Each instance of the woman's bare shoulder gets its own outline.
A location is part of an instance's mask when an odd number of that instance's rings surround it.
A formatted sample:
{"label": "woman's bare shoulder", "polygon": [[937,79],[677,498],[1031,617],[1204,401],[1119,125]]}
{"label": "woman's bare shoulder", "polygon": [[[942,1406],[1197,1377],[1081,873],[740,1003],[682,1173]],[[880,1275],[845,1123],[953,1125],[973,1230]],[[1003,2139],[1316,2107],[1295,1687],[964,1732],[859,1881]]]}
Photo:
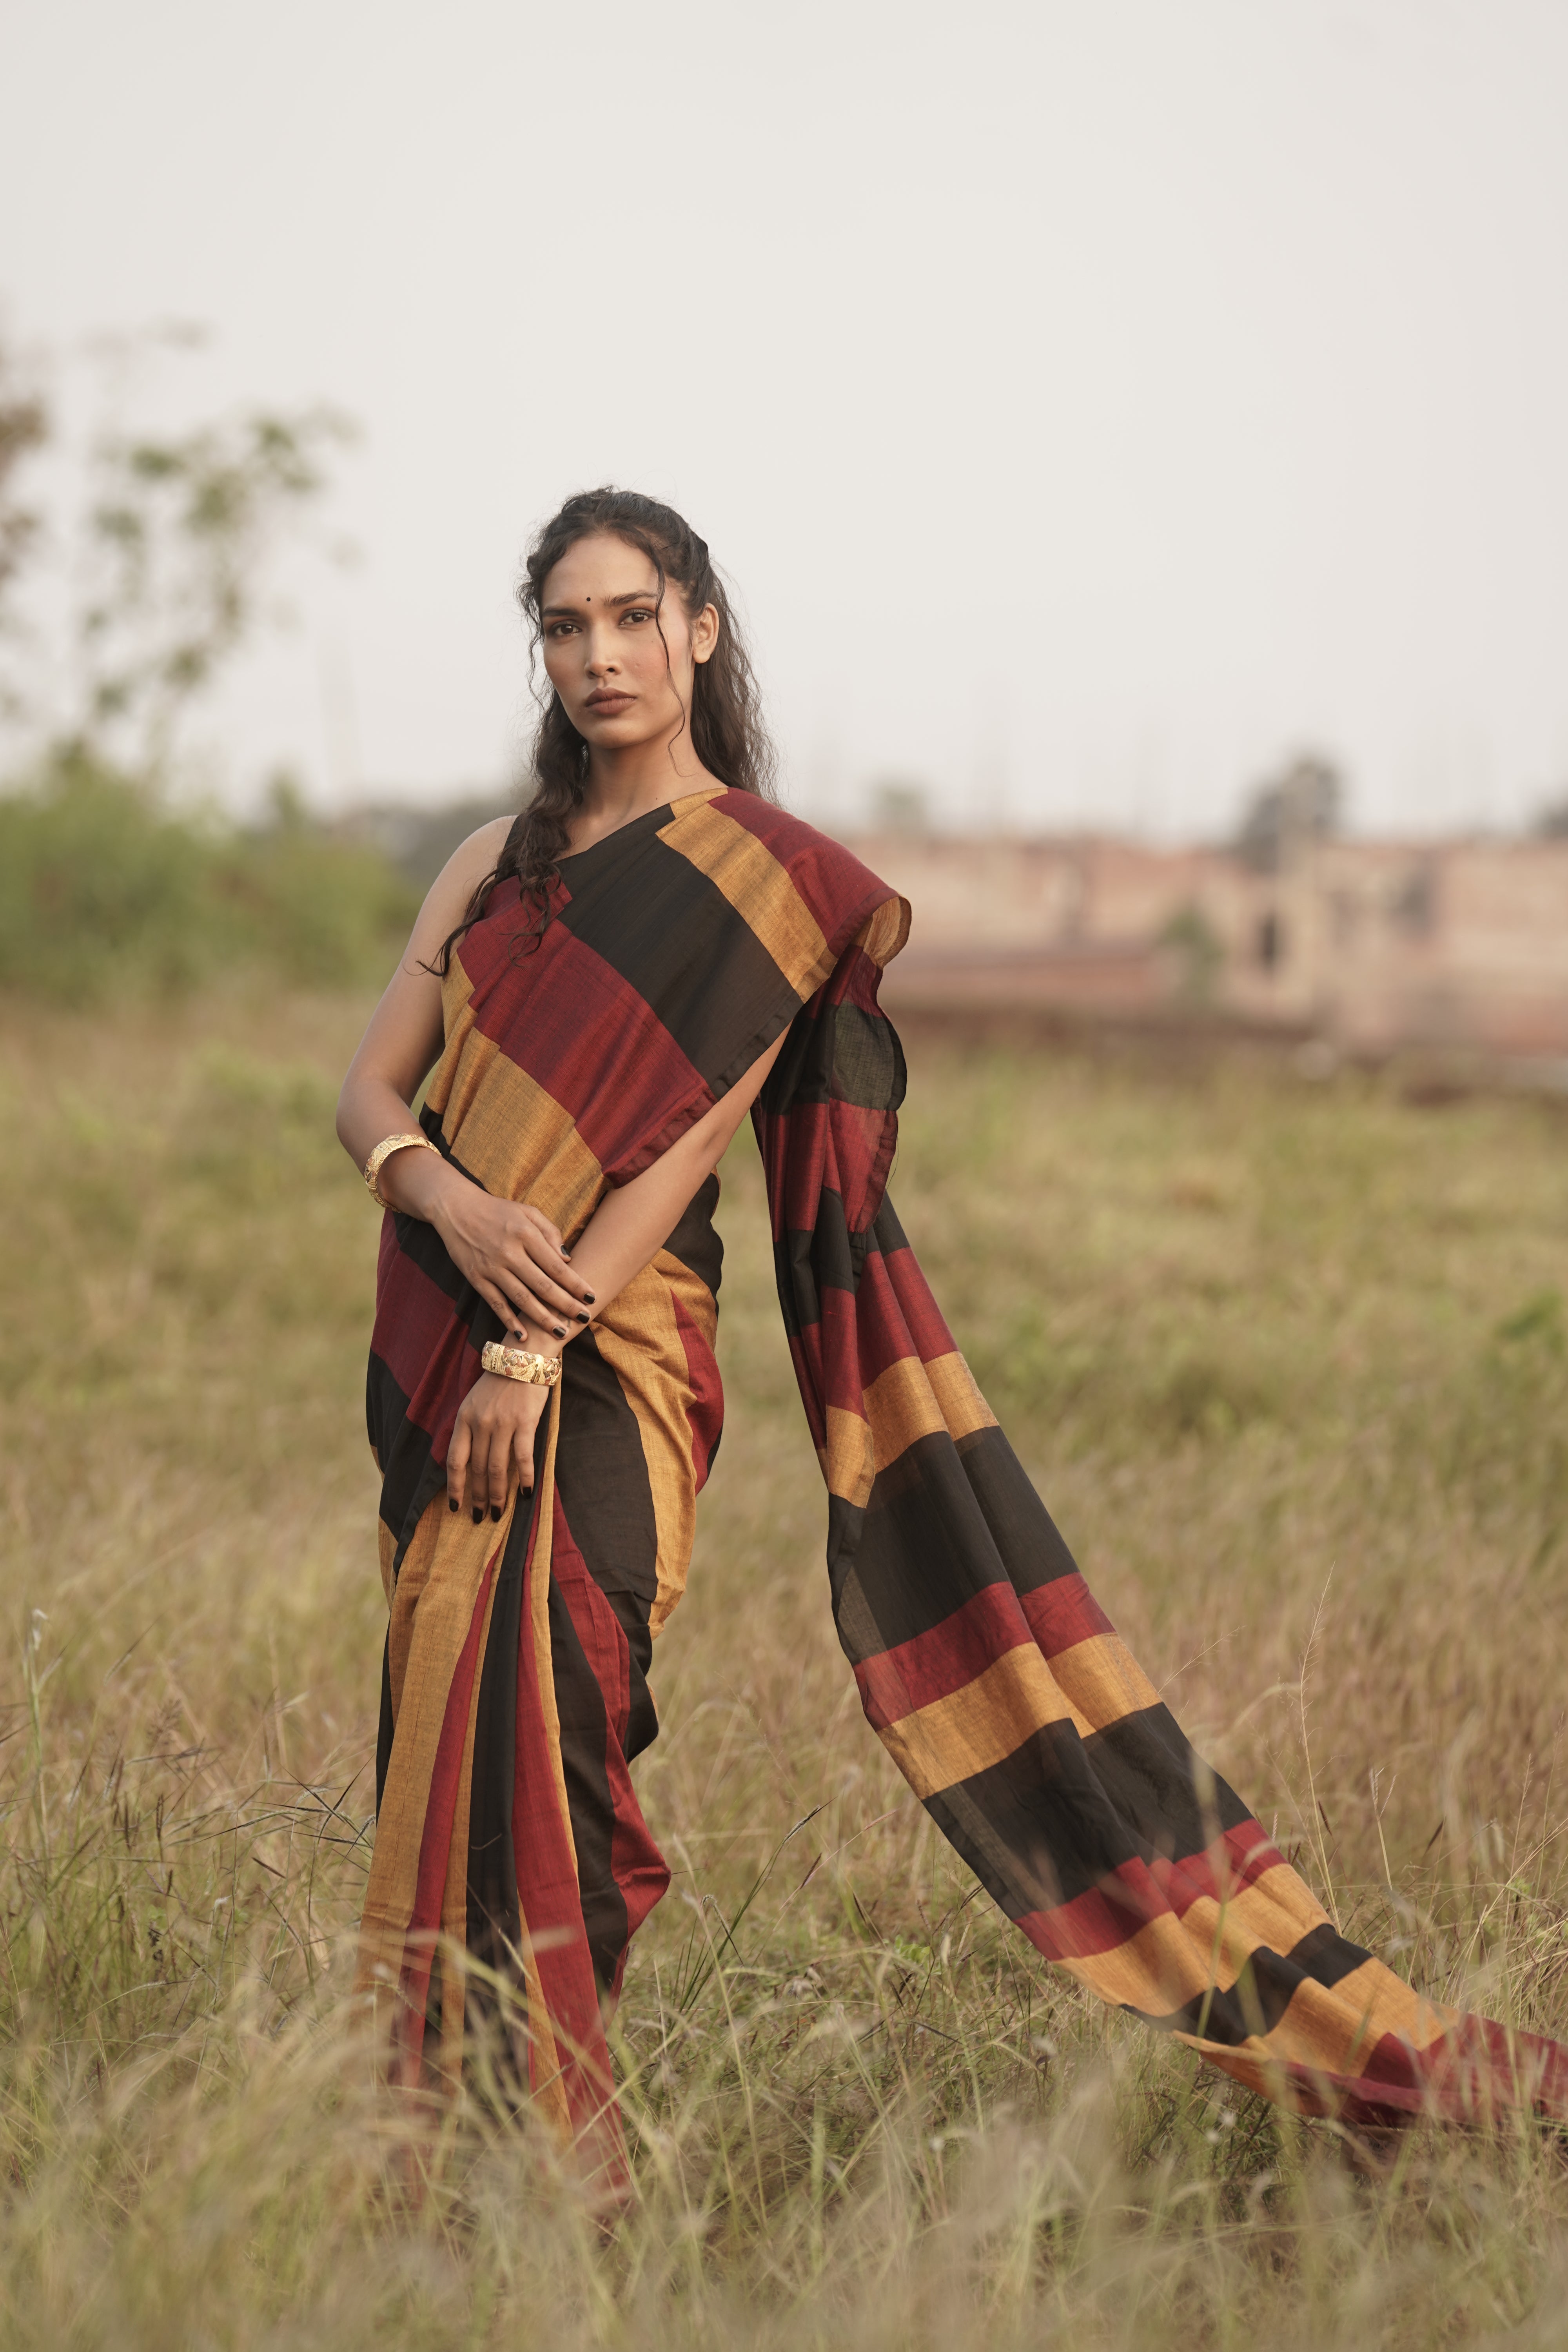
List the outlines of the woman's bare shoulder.
{"label": "woman's bare shoulder", "polygon": [[454,853],[445,871],[449,874],[462,873],[472,877],[470,887],[494,869],[515,822],[512,816],[505,815],[487,823],[467,837]]}
{"label": "woman's bare shoulder", "polygon": [[504,816],[482,825],[466,838],[452,854],[431,887],[427,903],[437,902],[444,908],[454,903],[464,909],[477,887],[494,871],[515,820]]}
{"label": "woman's bare shoulder", "polygon": [[481,826],[465,839],[453,853],[427,891],[410,941],[410,956],[416,963],[433,956],[447,935],[465,919],[476,889],[494,870],[514,820],[504,816]]}

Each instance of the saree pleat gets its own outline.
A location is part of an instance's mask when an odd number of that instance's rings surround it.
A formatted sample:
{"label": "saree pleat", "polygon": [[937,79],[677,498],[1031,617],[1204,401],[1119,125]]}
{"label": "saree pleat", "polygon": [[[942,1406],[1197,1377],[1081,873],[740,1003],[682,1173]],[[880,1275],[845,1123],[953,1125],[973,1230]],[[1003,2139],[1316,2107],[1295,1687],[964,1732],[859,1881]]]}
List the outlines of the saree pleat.
{"label": "saree pleat", "polygon": [[[447,1044],[422,1118],[427,1135],[470,1180],[552,1216],[571,1244],[606,1192],[646,1169],[787,1030],[755,1109],[787,1339],[827,1489],[830,1601],[868,1718],[916,1796],[994,1899],[1039,1951],[1098,1996],[1174,2033],[1237,2081],[1299,2109],[1381,2126],[1423,2112],[1478,2121],[1515,2105],[1568,2116],[1568,2051],[1432,2004],[1338,1930],[1234,1792],[1196,1754],[1094,1599],[956,1349],[886,1195],[905,1066],[876,997],[881,969],[904,942],[909,911],[845,849],[746,794],[711,790],[653,813],[565,863],[542,932],[520,921],[515,886],[500,886],[455,955],[446,991]],[[572,1346],[540,1439],[534,1486],[499,1528],[446,1510],[443,1463],[455,1416],[498,1323],[416,1220],[386,1218],[366,1403],[383,1481],[382,1546],[389,1606],[376,1842],[362,1938],[361,1981],[384,2000],[405,2080],[456,2080],[472,2034],[506,2011],[519,2078],[612,2195],[627,2177],[605,2032],[632,1937],[668,1883],[628,1770],[658,1729],[647,1678],[653,1640],[683,1591],[697,1504],[722,1426],[714,1344],[720,1266],[711,1178],[652,1264]]]}

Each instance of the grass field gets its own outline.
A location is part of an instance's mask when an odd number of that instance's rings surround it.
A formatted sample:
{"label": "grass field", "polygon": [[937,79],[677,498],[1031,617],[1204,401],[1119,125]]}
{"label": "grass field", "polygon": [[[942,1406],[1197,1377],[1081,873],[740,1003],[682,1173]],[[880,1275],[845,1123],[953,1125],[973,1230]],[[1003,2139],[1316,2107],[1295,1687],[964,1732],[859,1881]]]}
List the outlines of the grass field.
{"label": "grass field", "polygon": [[[778,1323],[750,1139],[726,1166],[721,1349],[731,1405],[687,1599],[655,1656],[663,1734],[637,1771],[676,1881],[630,1965],[620,2047],[643,2203],[603,2248],[532,2131],[452,2115],[438,2145],[378,2094],[340,2004],[365,1871],[382,1614],[361,1397],[376,1219],[330,1132],[334,1087],[365,1008],[298,995],[99,1014],[3,1012],[5,1651],[0,1665],[5,2034],[0,2340],[7,2347],[603,2347],[1552,2345],[1568,2342],[1568,2159],[1527,2126],[1487,2140],[1416,2132],[1385,2150],[1285,2120],[1052,1977],[966,1883],[866,1728],[827,1615],[822,1494]],[[1568,1677],[1568,1117],[1549,1103],[1479,1097],[1422,1109],[1386,1078],[1308,1083],[1284,1067],[919,1046],[893,1193],[951,1323],[1101,1600],[1181,1717],[1352,1933],[1439,1996],[1568,2034],[1568,1889],[1559,1731]],[[428,2178],[410,2193],[410,2132]]]}

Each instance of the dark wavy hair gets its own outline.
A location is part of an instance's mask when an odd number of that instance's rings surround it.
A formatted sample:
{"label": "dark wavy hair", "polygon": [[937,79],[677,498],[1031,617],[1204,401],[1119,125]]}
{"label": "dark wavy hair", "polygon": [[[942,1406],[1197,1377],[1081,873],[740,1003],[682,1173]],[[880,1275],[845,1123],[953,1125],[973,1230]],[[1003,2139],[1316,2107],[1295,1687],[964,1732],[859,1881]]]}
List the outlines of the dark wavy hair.
{"label": "dark wavy hair", "polygon": [[[704,769],[730,788],[775,799],[776,757],[763,722],[755,673],[723,582],[703,541],[674,509],[643,494],[605,486],[573,495],[531,540],[517,594],[531,630],[531,661],[536,662],[543,641],[542,595],[550,573],[577,541],[598,532],[611,533],[647,554],[658,572],[656,622],[668,655],[660,615],[668,590],[673,587],[689,621],[711,604],[719,617],[718,639],[707,662],[695,666],[689,721],[690,743]],[[496,883],[516,877],[528,919],[522,937],[535,942],[550,920],[550,892],[570,839],[569,819],[583,803],[590,751],[552,687],[543,694],[535,683],[542,711],[531,751],[531,791],[511,828],[494,870],[483,879],[432,968],[445,976],[455,944],[482,914]]]}

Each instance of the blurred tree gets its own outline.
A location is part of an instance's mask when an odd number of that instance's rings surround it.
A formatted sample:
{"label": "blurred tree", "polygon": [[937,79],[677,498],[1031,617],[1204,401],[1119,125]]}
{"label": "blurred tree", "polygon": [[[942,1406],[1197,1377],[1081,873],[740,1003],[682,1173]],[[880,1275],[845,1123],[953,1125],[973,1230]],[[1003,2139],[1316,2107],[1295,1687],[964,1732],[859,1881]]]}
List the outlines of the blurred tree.
{"label": "blurred tree", "polygon": [[1245,863],[1260,872],[1277,872],[1289,862],[1292,848],[1308,841],[1327,837],[1338,831],[1342,815],[1343,780],[1335,763],[1321,756],[1303,753],[1256,790],[1247,805],[1235,842],[1236,852]]}
{"label": "blurred tree", "polygon": [[249,831],[171,808],[166,794],[179,722],[261,619],[273,559],[326,488],[328,455],[350,429],[331,409],[249,410],[170,437],[103,432],[83,459],[67,447],[44,515],[18,497],[17,468],[51,437],[48,409],[0,350],[0,625],[14,613],[18,656],[13,692],[0,685],[0,717],[22,721],[26,750],[0,791],[0,985],[72,1003],[183,991],[247,971],[303,986],[360,985],[380,977],[413,917],[417,897],[375,849],[326,839],[291,777],[274,778],[267,823]]}
{"label": "blurred tree", "polygon": [[1159,943],[1171,953],[1176,967],[1176,993],[1181,1002],[1196,1011],[1213,1005],[1226,959],[1226,946],[1203,909],[1191,900],[1173,914],[1159,935]]}
{"label": "blurred tree", "polygon": [[[10,620],[10,591],[38,531],[38,516],[18,495],[18,477],[24,462],[47,438],[48,422],[44,404],[37,390],[25,383],[14,354],[0,345],[0,628]],[[0,711],[8,708],[14,698],[0,677]]]}
{"label": "blurred tree", "polygon": [[[179,720],[247,639],[261,616],[273,560],[327,487],[329,453],[353,436],[348,420],[321,404],[290,412],[255,407],[169,436],[102,429],[86,452],[63,445],[46,515],[17,492],[22,465],[53,439],[51,409],[12,353],[0,345],[0,625],[19,639],[20,653],[0,689],[0,717],[23,723],[33,759],[89,758],[155,782],[166,772]],[[104,341],[116,385],[154,346],[201,341],[195,331],[163,329]]]}
{"label": "blurred tree", "polygon": [[870,795],[871,822],[876,830],[909,834],[923,834],[929,827],[929,801],[925,786],[916,780],[894,775],[881,779],[873,785]]}
{"label": "blurred tree", "polygon": [[287,527],[326,488],[326,453],[351,436],[346,419],[319,406],[291,415],[257,409],[174,438],[106,437],[94,452],[92,489],[85,525],[88,590],[74,617],[76,693],[63,732],[67,742],[100,756],[115,755],[140,773],[157,774],[166,766],[180,718],[244,642],[258,619],[268,565]]}

